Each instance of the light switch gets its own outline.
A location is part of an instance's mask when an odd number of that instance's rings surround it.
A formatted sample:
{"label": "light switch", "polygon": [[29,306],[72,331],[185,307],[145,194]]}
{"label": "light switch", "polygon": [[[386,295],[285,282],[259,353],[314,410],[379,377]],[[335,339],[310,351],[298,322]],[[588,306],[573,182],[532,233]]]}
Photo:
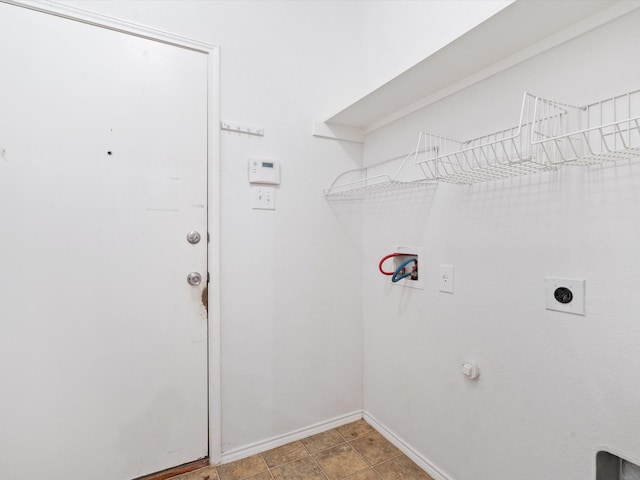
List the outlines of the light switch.
{"label": "light switch", "polygon": [[252,209],[260,209],[275,210],[275,187],[257,186],[252,186]]}

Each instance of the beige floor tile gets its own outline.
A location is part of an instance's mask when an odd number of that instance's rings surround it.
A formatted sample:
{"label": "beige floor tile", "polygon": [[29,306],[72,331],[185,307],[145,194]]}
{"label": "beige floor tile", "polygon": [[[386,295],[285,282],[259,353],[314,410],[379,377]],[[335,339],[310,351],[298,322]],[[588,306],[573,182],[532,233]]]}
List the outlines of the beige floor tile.
{"label": "beige floor tile", "polygon": [[404,455],[402,455],[379,465],[374,468],[384,480],[432,480],[434,479],[430,476],[408,458]]}
{"label": "beige floor tile", "polygon": [[301,441],[296,441],[263,453],[262,456],[266,463],[271,468],[295,460],[308,455],[308,453]]}
{"label": "beige floor tile", "polygon": [[357,438],[361,436],[375,431],[371,426],[362,419],[355,422],[336,428],[337,431],[347,440],[351,440]]}
{"label": "beige floor tile", "polygon": [[370,467],[362,458],[349,444],[345,443],[324,451],[314,454],[313,456],[329,479],[334,480],[342,478]]}
{"label": "beige floor tile", "polygon": [[249,477],[243,480],[273,480],[271,474],[268,472],[270,471],[266,471]]}
{"label": "beige floor tile", "polygon": [[167,480],[188,480],[189,473],[186,473],[184,474],[183,474],[171,477]]}
{"label": "beige floor tile", "polygon": [[377,474],[373,468],[366,470],[344,478],[344,480],[381,480],[381,477]]}
{"label": "beige floor tile", "polygon": [[267,470],[267,466],[260,455],[255,455],[250,457],[217,467],[218,475],[220,480],[240,480]]}
{"label": "beige floor tile", "polygon": [[306,438],[301,441],[310,453],[314,453],[337,445],[345,441],[341,435],[335,430],[331,430]]}
{"label": "beige floor tile", "polygon": [[271,469],[271,472],[275,480],[326,480],[326,478],[314,460],[310,457],[306,457]]}
{"label": "beige floor tile", "polygon": [[185,480],[217,480],[218,478],[217,472],[215,466],[209,466],[204,468],[196,470],[187,474]]}
{"label": "beige floor tile", "polygon": [[210,466],[175,477],[170,480],[413,480],[434,480],[363,420],[359,421],[288,444],[248,458],[217,467]]}
{"label": "beige floor tile", "polygon": [[395,457],[401,454],[401,451],[393,445],[380,434],[374,431],[350,442],[351,444],[365,460],[374,465],[378,464]]}

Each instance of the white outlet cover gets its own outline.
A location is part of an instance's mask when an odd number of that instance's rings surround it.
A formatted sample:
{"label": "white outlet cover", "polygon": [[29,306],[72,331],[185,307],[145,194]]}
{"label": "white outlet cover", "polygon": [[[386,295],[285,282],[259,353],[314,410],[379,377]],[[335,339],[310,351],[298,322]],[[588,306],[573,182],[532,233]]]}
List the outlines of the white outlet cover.
{"label": "white outlet cover", "polygon": [[454,293],[454,269],[453,265],[439,265],[439,291],[447,293]]}
{"label": "white outlet cover", "polygon": [[[547,310],[551,310],[581,315],[585,315],[585,279],[570,279],[554,277],[545,277],[545,304]],[[572,298],[569,303],[562,303],[556,299],[555,291],[559,288],[565,288],[571,291]]]}

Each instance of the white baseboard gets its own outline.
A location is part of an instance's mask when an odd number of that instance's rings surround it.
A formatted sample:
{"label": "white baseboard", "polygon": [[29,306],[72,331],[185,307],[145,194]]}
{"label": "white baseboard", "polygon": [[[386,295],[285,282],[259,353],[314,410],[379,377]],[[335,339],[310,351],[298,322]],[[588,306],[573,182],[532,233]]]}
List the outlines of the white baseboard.
{"label": "white baseboard", "polygon": [[424,470],[435,480],[453,480],[421,454],[414,450],[411,446],[382,424],[370,414],[364,410],[363,418],[376,430],[395,446],[399,449],[408,457]]}
{"label": "white baseboard", "polygon": [[356,421],[363,418],[363,412],[360,410],[322,422],[285,434],[277,436],[245,446],[233,449],[222,453],[221,463],[224,464],[270,450],[289,443]]}
{"label": "white baseboard", "polygon": [[453,480],[416,450],[366,411],[356,411],[349,414],[344,415],[278,436],[227,451],[222,453],[222,464],[245,458],[295,441],[345,425],[363,418],[375,429],[425,471],[435,480]]}

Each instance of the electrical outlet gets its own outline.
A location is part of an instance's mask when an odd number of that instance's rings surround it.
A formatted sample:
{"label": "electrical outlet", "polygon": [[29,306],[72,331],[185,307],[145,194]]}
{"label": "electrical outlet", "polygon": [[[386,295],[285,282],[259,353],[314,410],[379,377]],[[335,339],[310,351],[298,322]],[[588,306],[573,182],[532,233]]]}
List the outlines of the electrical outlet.
{"label": "electrical outlet", "polygon": [[439,270],[439,291],[447,293],[454,293],[454,269],[453,265],[440,265]]}
{"label": "electrical outlet", "polygon": [[579,279],[566,279],[554,277],[545,277],[545,299],[546,309],[563,312],[581,315],[585,315],[585,280]]}

